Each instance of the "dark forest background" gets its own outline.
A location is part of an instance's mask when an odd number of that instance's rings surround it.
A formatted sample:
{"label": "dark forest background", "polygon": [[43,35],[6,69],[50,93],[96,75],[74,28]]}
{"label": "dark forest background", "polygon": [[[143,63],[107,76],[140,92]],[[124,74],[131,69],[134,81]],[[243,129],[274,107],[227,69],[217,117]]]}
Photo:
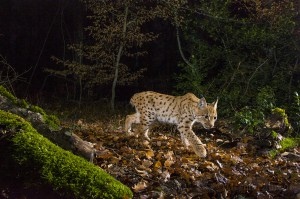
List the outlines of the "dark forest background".
{"label": "dark forest background", "polygon": [[[73,78],[68,79],[45,72],[45,68],[58,69],[62,69],[51,58],[51,56],[62,57],[72,57],[72,53],[68,51],[67,46],[74,43],[78,43],[80,39],[80,34],[85,34],[81,37],[87,37],[84,29],[89,23],[86,17],[91,14],[82,2],[75,0],[51,0],[47,1],[24,0],[25,1],[3,0],[0,6],[0,43],[0,53],[10,66],[12,66],[18,75],[18,80],[13,82],[13,86],[15,93],[21,97],[31,98],[55,96],[59,98],[67,98],[71,100],[79,100],[77,88],[71,88],[76,85],[76,82],[70,82]],[[154,90],[169,93],[173,88],[174,84],[172,80],[174,72],[178,71],[177,64],[180,59],[178,52],[175,35],[174,27],[169,23],[161,21],[156,21],[148,24],[144,29],[150,29],[155,32],[160,34],[158,38],[150,44],[144,47],[149,52],[146,56],[125,61],[130,65],[134,65],[149,66],[142,79],[135,81],[132,85],[119,87],[117,98],[122,101],[128,101],[131,96],[135,92],[145,90]],[[99,86],[98,88],[94,88],[92,96],[86,96],[84,100],[96,100],[100,98],[110,98],[110,90],[109,86]],[[70,86],[69,87],[70,96],[66,96],[66,85]]]}
{"label": "dark forest background", "polygon": [[[127,102],[135,92],[149,90],[171,94],[181,94],[192,92],[199,96],[205,96],[209,102],[219,97],[223,115],[229,115],[246,107],[261,107],[268,109],[277,106],[288,108],[293,104],[292,110],[297,109],[300,70],[299,65],[300,48],[299,13],[300,6],[298,1],[264,1],[260,0],[238,1],[234,0],[228,1],[217,0],[211,1],[132,1],[58,0],[35,1],[31,0],[2,0],[0,6],[0,25],[1,83],[18,96],[35,101],[52,98],[74,101],[96,101],[102,99],[114,102]],[[126,24],[127,29],[122,33],[122,25]],[[116,62],[120,48],[120,59]],[[119,73],[116,79],[116,67]]]}

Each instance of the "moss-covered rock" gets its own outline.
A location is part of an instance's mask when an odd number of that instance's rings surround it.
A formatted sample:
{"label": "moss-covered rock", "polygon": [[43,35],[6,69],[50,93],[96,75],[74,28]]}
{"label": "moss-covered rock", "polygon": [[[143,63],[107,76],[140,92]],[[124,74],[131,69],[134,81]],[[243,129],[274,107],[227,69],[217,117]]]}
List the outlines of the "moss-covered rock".
{"label": "moss-covered rock", "polygon": [[54,115],[48,115],[42,108],[38,106],[30,105],[29,108],[29,110],[37,113],[41,114],[43,118],[45,123],[52,129],[50,130],[59,130],[60,128],[60,122],[58,118]]}
{"label": "moss-covered rock", "polygon": [[60,122],[57,117],[53,115],[49,115],[40,107],[27,103],[26,100],[17,98],[8,91],[2,86],[0,84],[0,95],[4,96],[5,97],[9,100],[12,101],[10,102],[20,108],[28,109],[28,110],[33,112],[38,113],[42,116],[43,122],[48,125],[51,130],[59,130],[60,128]]}
{"label": "moss-covered rock", "polygon": [[[11,156],[14,166],[20,168],[17,178],[24,178],[37,177],[43,184],[51,186],[53,190],[65,196],[77,198],[132,198],[132,193],[130,189],[115,179],[100,168],[86,161],[86,160],[60,148],[41,135],[27,122],[22,118],[16,115],[0,110],[0,127],[1,137],[6,139],[6,147],[5,154],[1,154],[4,151],[0,151],[1,156]],[[5,134],[10,134],[9,136]],[[1,164],[6,164],[2,162]],[[2,170],[1,172],[6,172]]]}
{"label": "moss-covered rock", "polygon": [[2,86],[0,84],[0,94],[4,96],[9,99],[15,103],[17,103],[17,98],[8,91]]}
{"label": "moss-covered rock", "polygon": [[[300,138],[284,137],[281,136],[281,138],[277,143],[275,146],[277,147],[269,151],[270,158],[271,157],[273,158],[277,155],[284,152],[296,147],[300,146]],[[277,134],[276,134],[277,136],[279,135]]]}
{"label": "moss-covered rock", "polygon": [[296,147],[300,145],[300,138],[296,138],[286,137],[287,138],[283,138],[280,142],[280,147],[281,145],[280,151],[282,152],[288,149]]}
{"label": "moss-covered rock", "polygon": [[17,115],[23,118],[27,121],[41,134],[48,139],[62,148],[87,159],[91,161],[94,157],[94,155],[98,151],[88,142],[83,140],[79,137],[77,135],[73,134],[71,129],[61,127],[60,122],[57,117],[53,115],[49,115],[40,107],[28,104],[25,100],[21,100],[16,98],[4,88],[5,87],[0,86],[0,109]]}
{"label": "moss-covered rock", "polygon": [[[279,108],[278,107],[273,109],[272,110],[271,120],[273,120],[272,122],[278,125],[277,129],[276,127],[273,127],[274,130],[278,131],[283,134],[288,135],[290,135],[292,131],[292,128],[288,120],[288,116],[283,108]],[[276,126],[275,124],[274,126]]]}

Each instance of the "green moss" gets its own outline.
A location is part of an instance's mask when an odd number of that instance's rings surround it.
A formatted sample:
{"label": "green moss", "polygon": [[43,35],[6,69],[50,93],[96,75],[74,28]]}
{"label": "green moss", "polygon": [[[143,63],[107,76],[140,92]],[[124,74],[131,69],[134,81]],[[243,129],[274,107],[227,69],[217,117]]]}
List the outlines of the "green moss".
{"label": "green moss", "polygon": [[13,95],[6,89],[2,86],[0,84],[0,94],[11,100],[12,102],[22,108],[28,108],[28,103],[23,99],[19,100],[21,99],[18,99]]}
{"label": "green moss", "polygon": [[24,108],[28,108],[29,106],[29,104],[25,101],[27,100],[21,99],[16,101],[18,102],[16,104],[20,107]]}
{"label": "green moss", "polygon": [[290,123],[289,124],[288,116],[285,111],[286,110],[277,107],[277,108],[272,109],[272,113],[276,115],[277,115],[283,119],[284,127],[285,125],[286,129],[285,132],[286,132],[288,136],[290,136],[293,130],[293,129]]}
{"label": "green moss", "polygon": [[32,105],[29,107],[29,111],[30,110],[34,112],[39,113],[42,115],[45,122],[51,129],[52,130],[59,130],[60,128],[60,122],[58,118],[56,116],[52,115],[47,115],[46,113],[41,107]]}
{"label": "green moss", "polygon": [[278,150],[272,149],[274,150],[269,151],[269,154],[271,158],[276,158],[274,157],[278,154]]}
{"label": "green moss", "polygon": [[20,175],[26,175],[28,179],[32,176],[37,176],[45,185],[49,185],[60,194],[70,197],[81,198],[132,198],[132,193],[130,189],[115,179],[100,168],[73,154],[60,148],[38,133],[36,131],[30,124],[23,119],[10,113],[0,110],[0,121],[2,129],[11,131],[11,129],[15,129],[16,133],[9,139],[11,144],[9,155],[13,156],[14,165],[17,165],[21,169]]}
{"label": "green moss", "polygon": [[281,147],[281,148],[277,150],[275,149],[271,150],[269,153],[270,157],[273,158],[279,153],[286,151],[288,149],[293,148],[299,146],[300,146],[300,138],[293,138],[287,137],[289,138],[283,138],[279,143]]}
{"label": "green moss", "polygon": [[284,109],[278,108],[279,107],[272,109],[272,113],[274,114],[278,114],[280,116],[284,119],[284,122],[285,126],[289,126],[288,116],[287,115]]}
{"label": "green moss", "polygon": [[35,131],[35,129],[27,122],[22,118],[15,115],[11,113],[0,110],[0,123],[2,126],[3,129],[5,127],[4,131],[5,130],[15,131],[16,130],[29,132],[30,131]]}
{"label": "green moss", "polygon": [[54,115],[46,115],[45,117],[45,121],[51,129],[52,130],[59,130],[61,128],[60,124],[60,120]]}
{"label": "green moss", "polygon": [[32,104],[29,108],[29,110],[33,111],[34,112],[40,113],[42,115],[46,115],[46,113],[41,107],[33,105]]}
{"label": "green moss", "polygon": [[270,132],[273,133],[271,135],[273,136],[271,137],[275,139],[276,137],[277,139],[278,133],[274,131]]}
{"label": "green moss", "polygon": [[282,146],[281,151],[285,151],[286,149],[293,148],[299,145],[300,145],[300,139],[298,138],[283,138],[280,142],[281,148]]}
{"label": "green moss", "polygon": [[0,84],[0,94],[6,97],[15,103],[17,103],[17,98],[15,97],[8,91],[2,86]]}
{"label": "green moss", "polygon": [[27,108],[31,111],[38,113],[40,113],[43,117],[45,123],[49,126],[51,130],[59,130],[60,128],[60,122],[58,118],[56,116],[52,115],[47,115],[47,113],[40,107],[32,105],[30,105],[23,99],[18,99],[15,97],[8,91],[2,86],[0,86],[0,94],[6,97],[12,101],[13,103],[22,108]]}

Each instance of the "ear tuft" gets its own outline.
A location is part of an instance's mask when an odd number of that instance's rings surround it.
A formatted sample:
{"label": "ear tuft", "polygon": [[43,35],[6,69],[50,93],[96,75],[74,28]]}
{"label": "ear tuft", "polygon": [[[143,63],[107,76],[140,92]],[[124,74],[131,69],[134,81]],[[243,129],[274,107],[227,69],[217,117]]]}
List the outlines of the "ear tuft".
{"label": "ear tuft", "polygon": [[216,101],[212,103],[215,109],[217,109],[218,99],[218,97]]}

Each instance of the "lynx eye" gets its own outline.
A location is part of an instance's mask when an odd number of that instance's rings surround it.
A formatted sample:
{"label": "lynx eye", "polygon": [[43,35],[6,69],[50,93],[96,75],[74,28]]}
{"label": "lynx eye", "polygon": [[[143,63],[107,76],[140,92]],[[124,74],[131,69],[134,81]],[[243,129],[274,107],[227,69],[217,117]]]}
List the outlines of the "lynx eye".
{"label": "lynx eye", "polygon": [[207,115],[205,115],[205,119],[208,119],[210,117]]}
{"label": "lynx eye", "polygon": [[215,116],[214,119],[215,120],[218,118]]}

